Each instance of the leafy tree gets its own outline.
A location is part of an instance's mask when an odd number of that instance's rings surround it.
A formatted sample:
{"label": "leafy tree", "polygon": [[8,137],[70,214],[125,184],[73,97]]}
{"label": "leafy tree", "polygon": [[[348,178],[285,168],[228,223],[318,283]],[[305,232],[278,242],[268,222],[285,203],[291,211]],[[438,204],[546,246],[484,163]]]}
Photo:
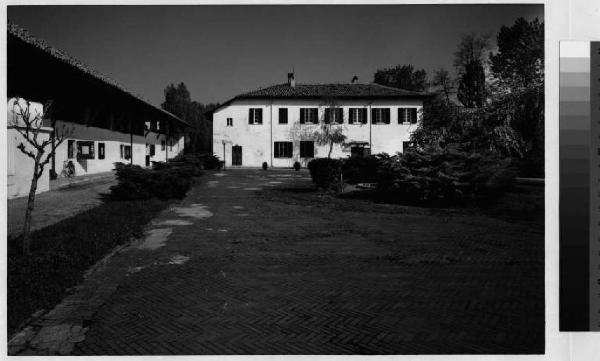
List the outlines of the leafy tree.
{"label": "leafy tree", "polygon": [[[318,130],[313,133],[313,137],[318,145],[329,145],[328,158],[331,158],[332,149],[334,144],[343,144],[347,137],[343,134],[343,130],[342,126],[332,119],[328,120],[322,119]],[[336,110],[340,108],[338,102],[334,99],[326,100],[327,107],[330,111],[330,114],[336,114]]]}
{"label": "leafy tree", "polygon": [[219,104],[210,104],[204,105],[201,103],[191,100],[191,96],[189,91],[184,83],[179,83],[178,85],[170,84],[164,89],[165,100],[161,105],[162,108],[177,116],[192,126],[186,129],[184,134],[189,141],[185,148],[186,153],[206,153],[211,151],[212,145],[212,128],[211,113]]}
{"label": "leafy tree", "polygon": [[486,97],[485,78],[485,74],[482,62],[476,60],[465,65],[464,71],[460,78],[457,96],[460,102],[467,108],[482,107]]}
{"label": "leafy tree", "polygon": [[490,36],[486,34],[480,35],[473,32],[462,36],[461,40],[458,46],[457,50],[454,54],[454,65],[460,75],[464,74],[467,70],[467,66],[476,62],[480,62],[483,64],[486,53],[490,47]]}
{"label": "leafy tree", "polygon": [[[46,124],[52,103],[48,102],[44,107],[43,111],[37,111],[32,107],[30,102],[17,97],[11,102],[9,106],[12,116],[8,121],[8,125],[22,136],[23,140],[17,147],[22,153],[26,155],[34,161],[34,166],[25,215],[23,230],[23,252],[29,255],[31,242],[31,222],[38,182],[43,174],[45,166],[49,163],[54,156],[56,148],[72,133],[72,129],[68,128],[63,125],[61,129],[57,129],[56,119],[50,117],[50,124]],[[41,135],[49,130],[50,132],[47,140]],[[46,117],[43,116],[45,111]]]}
{"label": "leafy tree", "polygon": [[490,54],[491,65],[491,69],[496,76],[513,87],[524,87],[543,83],[544,35],[544,23],[539,21],[537,18],[530,22],[522,18],[518,18],[511,27],[503,26],[497,36],[497,41],[498,51],[494,54]]}
{"label": "leafy tree", "polygon": [[399,65],[395,67],[377,70],[374,76],[374,83],[387,86],[414,91],[424,91],[427,86],[427,75],[426,71],[422,69],[416,71],[412,65]]}
{"label": "leafy tree", "polygon": [[450,98],[452,94],[455,90],[455,86],[454,81],[451,77],[449,72],[445,68],[441,68],[436,70],[432,81],[432,85],[443,95],[445,99],[448,104],[450,103]]}

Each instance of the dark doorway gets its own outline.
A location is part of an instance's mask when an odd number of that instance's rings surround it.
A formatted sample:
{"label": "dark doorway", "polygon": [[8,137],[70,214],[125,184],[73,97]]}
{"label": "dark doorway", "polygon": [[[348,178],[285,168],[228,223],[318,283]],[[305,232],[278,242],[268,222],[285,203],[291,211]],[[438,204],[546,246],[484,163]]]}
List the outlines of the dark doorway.
{"label": "dark doorway", "polygon": [[242,147],[240,146],[232,146],[232,165],[235,166],[241,166],[242,164]]}

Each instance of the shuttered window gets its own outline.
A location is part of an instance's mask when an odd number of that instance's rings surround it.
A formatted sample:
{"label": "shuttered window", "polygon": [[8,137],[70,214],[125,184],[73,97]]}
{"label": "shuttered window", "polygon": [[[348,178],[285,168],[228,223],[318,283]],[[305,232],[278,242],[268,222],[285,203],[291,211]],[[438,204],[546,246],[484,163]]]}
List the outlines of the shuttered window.
{"label": "shuttered window", "polygon": [[310,123],[317,124],[318,122],[318,108],[300,108],[300,122],[301,124]]}
{"label": "shuttered window", "polygon": [[105,143],[98,142],[98,159],[105,159]]}
{"label": "shuttered window", "polygon": [[249,111],[249,124],[262,124],[262,108],[250,108]]}
{"label": "shuttered window", "polygon": [[324,120],[327,124],[335,122],[336,123],[342,124],[343,122],[343,108],[326,108],[325,111],[324,116]]}
{"label": "shuttered window", "polygon": [[367,122],[367,109],[365,108],[350,108],[349,111],[349,123],[352,124],[366,124]]}
{"label": "shuttered window", "polygon": [[372,108],[371,113],[372,124],[390,124],[390,109],[388,108]]}
{"label": "shuttered window", "polygon": [[300,157],[303,158],[313,158],[314,156],[314,141],[300,141]]}
{"label": "shuttered window", "polygon": [[279,115],[278,120],[279,118],[279,124],[287,124],[288,122],[288,109],[286,108],[279,108]]}
{"label": "shuttered window", "polygon": [[292,142],[274,142],[274,157],[277,158],[292,158],[293,152],[293,146]]}
{"label": "shuttered window", "polygon": [[416,124],[417,122],[417,109],[415,108],[399,108],[398,111],[398,120],[399,124],[405,123]]}

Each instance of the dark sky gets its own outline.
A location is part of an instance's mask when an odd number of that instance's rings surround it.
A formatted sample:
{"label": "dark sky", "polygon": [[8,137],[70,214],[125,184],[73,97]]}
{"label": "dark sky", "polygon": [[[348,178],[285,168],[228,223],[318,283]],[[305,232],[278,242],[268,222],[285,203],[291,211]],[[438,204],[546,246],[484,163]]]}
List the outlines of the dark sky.
{"label": "dark sky", "polygon": [[127,88],[156,104],[162,102],[165,85],[184,81],[194,99],[203,103],[222,102],[239,93],[286,81],[288,72],[294,67],[298,83],[349,82],[355,74],[361,82],[371,82],[375,71],[380,68],[409,63],[430,73],[440,67],[452,68],[453,54],[461,35],[470,32],[496,34],[502,25],[511,25],[520,16],[530,19],[543,16],[543,5],[408,5],[248,6],[8,6],[8,20],[23,27],[36,36],[116,80]]}

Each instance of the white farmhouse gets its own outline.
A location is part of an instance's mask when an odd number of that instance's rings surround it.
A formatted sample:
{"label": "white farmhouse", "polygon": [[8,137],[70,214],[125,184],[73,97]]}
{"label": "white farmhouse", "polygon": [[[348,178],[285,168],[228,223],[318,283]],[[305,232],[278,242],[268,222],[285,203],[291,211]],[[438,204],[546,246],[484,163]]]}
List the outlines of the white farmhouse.
{"label": "white farmhouse", "polygon": [[[87,175],[113,170],[115,162],[129,163],[149,167],[152,161],[165,161],[178,155],[184,149],[184,138],[183,129],[188,125],[177,117],[150,103],[129,91],[113,80],[95,71],[61,51],[30,35],[24,29],[9,23],[7,35],[7,118],[8,198],[20,197],[28,194],[33,172],[33,160],[16,148],[22,143],[27,144],[16,127],[21,127],[19,120],[19,103],[23,108],[28,102],[31,114],[40,114],[45,126],[39,136],[40,141],[48,138],[53,129],[47,126],[55,121],[57,131],[67,130],[70,136],[60,145],[53,144],[55,153],[38,183],[38,192],[49,191],[51,178],[63,176],[67,164],[73,164],[76,176]],[[51,102],[52,106],[44,110],[44,105]]]}
{"label": "white farmhouse", "polygon": [[294,74],[288,74],[288,82],[239,95],[222,104],[213,114],[213,151],[228,166],[259,167],[265,162],[272,167],[292,167],[297,160],[304,167],[312,158],[328,156],[329,146],[315,143],[315,135],[324,123],[341,129],[346,138],[345,144],[335,144],[330,157],[337,158],[358,154],[374,154],[384,152],[391,154],[402,152],[409,142],[411,133],[415,130],[422,115],[423,101],[427,94],[372,84],[351,83],[347,84],[295,84]]}

